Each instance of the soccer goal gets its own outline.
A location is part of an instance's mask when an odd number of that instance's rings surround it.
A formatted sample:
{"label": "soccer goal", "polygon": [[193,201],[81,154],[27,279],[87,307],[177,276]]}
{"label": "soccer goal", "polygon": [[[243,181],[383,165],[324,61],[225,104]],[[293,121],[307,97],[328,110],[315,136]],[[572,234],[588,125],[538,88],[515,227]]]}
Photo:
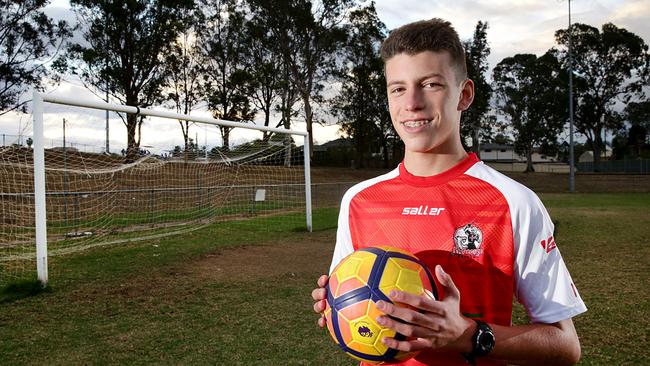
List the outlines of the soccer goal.
{"label": "soccer goal", "polygon": [[[45,286],[48,280],[48,258],[94,247],[180,235],[211,225],[232,225],[242,235],[251,230],[312,230],[310,167],[307,132],[261,126],[107,103],[79,101],[73,98],[35,93],[33,99],[33,146],[5,146],[0,148],[0,207],[3,222],[0,231],[0,285],[36,269],[37,277]],[[146,118],[156,117],[178,126],[177,121],[189,121],[206,135],[203,147],[195,140],[188,146],[149,146],[151,151],[139,151],[135,158],[127,158],[120,154],[108,154],[100,149],[86,149],[65,141],[65,121],[63,125],[63,140],[46,138],[44,132],[44,105],[50,103],[71,109],[96,110],[135,114]],[[225,146],[211,143],[210,131],[217,136],[225,127],[231,135],[242,129],[252,137]]]}

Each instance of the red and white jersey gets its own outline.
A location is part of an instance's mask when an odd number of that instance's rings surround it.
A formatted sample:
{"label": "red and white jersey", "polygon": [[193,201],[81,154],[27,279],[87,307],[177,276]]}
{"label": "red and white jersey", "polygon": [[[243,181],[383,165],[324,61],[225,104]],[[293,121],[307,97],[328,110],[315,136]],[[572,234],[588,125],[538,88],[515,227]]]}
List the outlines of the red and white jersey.
{"label": "red and white jersey", "polygon": [[[543,204],[531,190],[480,162],[473,153],[452,168],[436,176],[420,177],[410,174],[403,165],[384,175],[359,183],[348,190],[342,200],[338,223],[337,239],[330,271],[345,257],[358,248],[389,245],[407,250],[420,257],[432,273],[438,263],[451,276],[461,293],[461,312],[466,316],[505,326],[511,325],[513,294],[525,307],[533,323],[551,323],[570,318],[587,310],[579,295],[554,240],[554,226]],[[467,365],[460,354],[423,353],[402,365]],[[499,364],[480,358],[478,365]],[[437,283],[439,294],[444,293]]]}

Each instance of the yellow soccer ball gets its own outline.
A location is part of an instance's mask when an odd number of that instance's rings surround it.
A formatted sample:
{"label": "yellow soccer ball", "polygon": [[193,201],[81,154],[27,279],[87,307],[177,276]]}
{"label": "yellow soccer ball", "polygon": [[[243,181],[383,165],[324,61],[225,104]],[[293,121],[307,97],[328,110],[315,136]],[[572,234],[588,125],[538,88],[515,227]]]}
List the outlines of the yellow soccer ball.
{"label": "yellow soccer ball", "polygon": [[386,347],[380,340],[384,337],[393,337],[397,339],[406,339],[406,337],[390,329],[381,326],[374,320],[384,313],[376,308],[376,302],[380,300],[393,303],[387,296],[391,290],[398,290],[419,295],[424,294],[437,298],[434,282],[430,273],[417,257],[410,253],[401,249],[390,247],[370,247],[355,251],[340,262],[330,276],[327,288],[328,293],[325,314],[328,329],[333,339],[347,354],[356,359],[367,363],[380,364],[398,363],[415,356],[415,352],[407,353]]}

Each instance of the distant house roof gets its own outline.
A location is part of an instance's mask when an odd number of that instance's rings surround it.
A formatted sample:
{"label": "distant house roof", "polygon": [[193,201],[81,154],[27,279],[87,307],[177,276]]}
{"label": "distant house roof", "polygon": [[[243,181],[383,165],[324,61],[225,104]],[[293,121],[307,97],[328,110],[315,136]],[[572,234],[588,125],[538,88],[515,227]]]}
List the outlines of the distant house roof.
{"label": "distant house roof", "polygon": [[352,146],[352,139],[346,138],[340,138],[338,139],[329,141],[323,144],[314,146],[314,151],[327,151],[328,149],[335,148],[351,148]]}
{"label": "distant house roof", "polygon": [[490,143],[485,143],[480,145],[480,149],[483,150],[489,149],[490,150],[514,150],[514,147],[511,145],[498,144]]}

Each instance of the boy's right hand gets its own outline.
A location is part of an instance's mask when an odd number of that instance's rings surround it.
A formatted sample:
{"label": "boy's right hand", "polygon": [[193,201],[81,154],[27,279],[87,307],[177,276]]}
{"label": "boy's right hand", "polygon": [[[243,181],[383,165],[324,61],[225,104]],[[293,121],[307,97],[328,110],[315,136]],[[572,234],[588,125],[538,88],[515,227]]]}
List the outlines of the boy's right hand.
{"label": "boy's right hand", "polygon": [[318,287],[312,291],[312,297],[315,302],[313,308],[315,312],[321,314],[321,316],[318,320],[318,324],[321,328],[326,326],[326,320],[323,313],[326,307],[327,291],[325,287],[327,284],[329,276],[323,275],[319,277],[317,283]]}

